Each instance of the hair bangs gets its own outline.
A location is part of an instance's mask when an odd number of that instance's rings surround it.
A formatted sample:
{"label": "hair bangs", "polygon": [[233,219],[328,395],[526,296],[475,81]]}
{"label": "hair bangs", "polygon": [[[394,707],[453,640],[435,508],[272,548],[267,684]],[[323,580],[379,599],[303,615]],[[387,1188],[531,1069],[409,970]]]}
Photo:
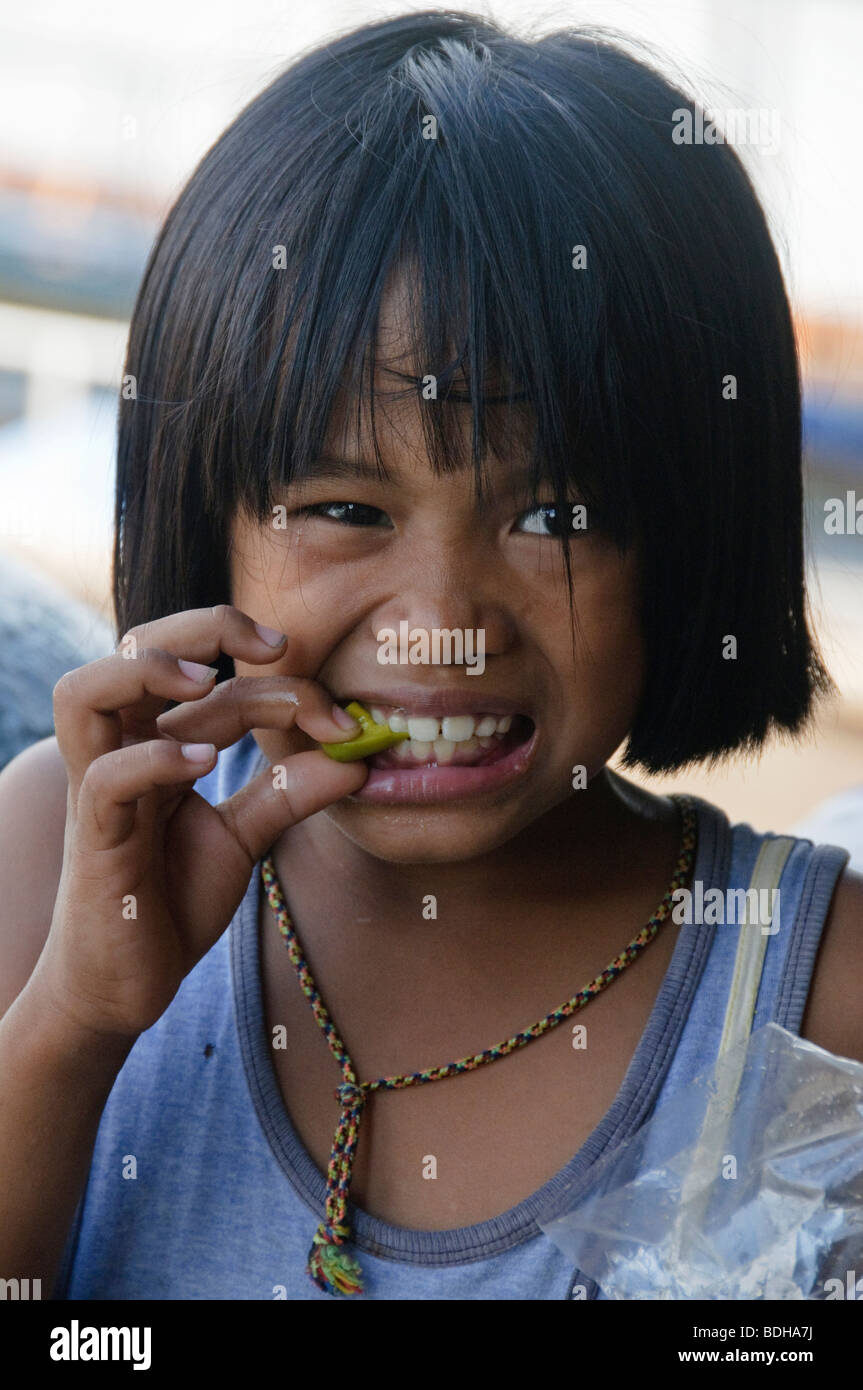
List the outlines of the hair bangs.
{"label": "hair bangs", "polygon": [[[601,284],[572,268],[573,246],[579,231],[579,170],[568,183],[547,178],[548,144],[564,142],[567,132],[553,103],[541,108],[542,120],[525,108],[518,84],[492,80],[484,53],[455,45],[463,60],[438,51],[409,56],[387,86],[387,101],[364,101],[351,111],[314,193],[298,206],[290,195],[268,218],[274,257],[285,247],[284,266],[273,268],[263,289],[259,255],[249,276],[239,275],[227,333],[217,378],[199,400],[211,423],[210,450],[202,461],[208,495],[225,523],[238,505],[262,522],[270,515],[277,489],[309,475],[325,447],[334,413],[344,411],[345,433],[360,439],[365,413],[382,478],[387,477],[375,430],[378,399],[416,396],[430,465],[438,475],[472,466],[480,502],[490,493],[487,458],[525,455],[525,497],[549,487],[562,508],[577,490],[591,517],[623,547],[633,540],[634,509],[625,471],[627,448],[620,378],[607,371],[607,312]],[[464,405],[472,408],[468,449],[464,429]],[[190,434],[201,437],[201,425],[190,418]]]}

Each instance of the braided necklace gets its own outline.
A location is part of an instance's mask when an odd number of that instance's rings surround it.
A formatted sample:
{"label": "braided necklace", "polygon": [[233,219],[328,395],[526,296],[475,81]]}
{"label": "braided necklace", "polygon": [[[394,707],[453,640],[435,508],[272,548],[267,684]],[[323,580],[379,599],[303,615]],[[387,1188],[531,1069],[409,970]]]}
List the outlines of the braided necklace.
{"label": "braided necklace", "polygon": [[651,942],[671,910],[674,892],[686,882],[693,861],[696,841],[696,814],[690,797],[678,795],[673,797],[681,812],[681,848],[672,879],[662,903],[646,925],[594,980],[542,1020],[485,1051],[436,1068],[398,1076],[358,1082],[351,1058],[322,1000],[304,958],[283,897],[272,858],[268,856],[261,861],[261,873],[267,896],[303,991],[335,1057],[341,1065],[343,1080],[334,1093],[341,1107],[328,1168],[325,1219],[319,1224],[308,1256],[307,1273],[322,1291],[339,1296],[355,1295],[363,1292],[361,1269],[356,1259],[343,1247],[351,1235],[345,1214],[362,1110],[369,1095],[378,1090],[396,1090],[454,1076],[500,1059],[549,1031],[583,1007],[623,972]]}

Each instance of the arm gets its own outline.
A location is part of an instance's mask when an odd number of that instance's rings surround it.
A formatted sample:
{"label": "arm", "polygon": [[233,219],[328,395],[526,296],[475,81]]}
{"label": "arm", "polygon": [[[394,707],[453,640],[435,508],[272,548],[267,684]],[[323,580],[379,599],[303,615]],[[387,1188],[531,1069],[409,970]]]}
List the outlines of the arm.
{"label": "arm", "polygon": [[821,1047],[841,1056],[863,1062],[863,876],[846,870],[838,880],[817,953],[810,990],[801,1025],[801,1036]]}
{"label": "arm", "polygon": [[41,1279],[44,1297],[52,1293],[58,1266],[77,1203],[85,1185],[103,1107],[130,1047],[106,1046],[106,1039],[88,1035],[56,1013],[34,977],[0,1020],[0,1243],[0,1278]]}
{"label": "arm", "polygon": [[[222,750],[255,726],[297,727],[319,742],[345,740],[357,733],[334,721],[331,695],[308,678],[235,678],[213,689],[216,668],[198,663],[224,652],[259,665],[271,665],[275,648],[243,612],[225,604],[172,615],[132,630],[134,660],[119,651],[66,674],[54,689],[55,736],[20,755],[0,774],[0,1028],[0,1278],[39,1278],[53,1291],[58,1264],[88,1171],[104,1103],[134,1042],[167,1008],[185,977],[228,926],[260,856],[287,827],[359,788],[368,772],[364,764],[332,762],[320,749],[287,757],[278,788],[268,768],[217,807],[194,792],[194,784]],[[128,918],[121,909],[132,888],[138,913]]]}
{"label": "arm", "polygon": [[106,1037],[88,1033],[64,1015],[42,982],[37,962],[49,930],[62,863],[67,782],[64,765],[54,737],[38,743],[11,761],[0,777],[0,903],[4,904],[0,939],[0,1231],[0,1278],[40,1278],[45,1297],[52,1291],[60,1256],[84,1185],[104,1104],[132,1043],[116,1047]]}

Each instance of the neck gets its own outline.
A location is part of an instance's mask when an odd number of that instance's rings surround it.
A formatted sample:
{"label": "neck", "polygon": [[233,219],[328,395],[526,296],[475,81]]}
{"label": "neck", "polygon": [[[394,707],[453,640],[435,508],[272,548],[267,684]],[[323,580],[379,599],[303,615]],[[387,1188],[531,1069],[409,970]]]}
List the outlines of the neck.
{"label": "neck", "polygon": [[[554,929],[554,903],[566,904],[568,920],[575,901],[585,921],[593,905],[625,898],[647,878],[648,894],[670,876],[676,854],[677,818],[671,803],[643,792],[606,769],[586,789],[538,819],[505,844],[488,853],[458,863],[394,863],[373,857],[350,840],[324,812],[286,831],[271,851],[278,876],[302,940],[305,922],[318,932],[343,936],[345,949],[387,951],[417,924],[430,919],[429,894],[436,900],[435,930],[423,935],[439,951],[442,939],[458,936],[460,955],[470,954],[472,941],[482,953],[490,932],[498,944],[531,922],[531,935]],[[648,916],[664,891],[661,886]]]}

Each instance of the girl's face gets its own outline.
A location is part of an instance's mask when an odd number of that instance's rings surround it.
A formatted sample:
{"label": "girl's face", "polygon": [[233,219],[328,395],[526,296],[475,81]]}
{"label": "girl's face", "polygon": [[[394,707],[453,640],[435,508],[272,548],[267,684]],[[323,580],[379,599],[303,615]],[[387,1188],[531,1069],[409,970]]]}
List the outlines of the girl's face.
{"label": "girl's face", "polygon": [[[376,433],[390,481],[377,480],[370,434],[344,447],[335,415],[324,454],[347,461],[283,491],[273,525],[236,517],[232,535],[232,602],[254,619],[289,634],[286,655],[267,668],[235,662],[237,676],[303,676],[318,680],[341,703],[353,697],[387,715],[394,709],[407,720],[449,717],[438,736],[457,735],[434,748],[435,727],[408,724],[412,742],[369,760],[370,775],[360,791],[323,811],[357,846],[383,861],[416,863],[466,860],[495,850],[571,797],[591,797],[583,788],[602,768],[631,728],[641,689],[644,653],[637,623],[637,564],[633,551],[624,558],[598,530],[574,529],[566,516],[574,584],[575,640],[554,508],[533,508],[525,494],[526,466],[522,455],[488,461],[489,496],[476,506],[472,468],[436,478],[424,449],[420,410],[434,407],[417,397],[385,404],[376,398]],[[255,729],[255,739],[272,764],[316,745],[300,730]],[[438,649],[439,664],[410,662],[410,654],[433,657],[435,630],[461,634],[464,646]],[[515,715],[508,732],[488,734],[489,720]],[[384,646],[381,629],[407,634],[407,644]],[[465,433],[470,429],[470,406],[463,406]],[[382,394],[393,383],[381,369]]]}

